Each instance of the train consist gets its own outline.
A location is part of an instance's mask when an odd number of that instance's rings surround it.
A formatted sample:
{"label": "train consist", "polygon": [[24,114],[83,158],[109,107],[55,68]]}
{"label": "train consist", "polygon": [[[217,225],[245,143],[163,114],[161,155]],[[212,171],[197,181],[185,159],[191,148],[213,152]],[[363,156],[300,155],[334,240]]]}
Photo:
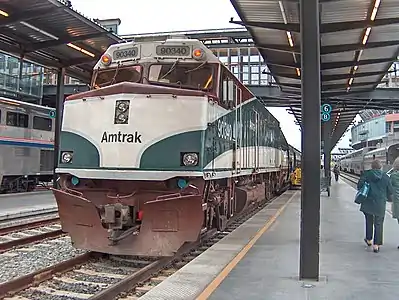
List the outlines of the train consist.
{"label": "train consist", "polygon": [[349,173],[355,174],[360,176],[363,171],[371,169],[371,163],[374,159],[378,159],[382,162],[383,170],[387,171],[391,168],[394,161],[399,155],[399,144],[393,144],[388,146],[379,148],[371,147],[366,148],[357,150],[342,157],[338,160],[338,164],[341,170]]}
{"label": "train consist", "polygon": [[90,91],[69,96],[65,101],[60,142],[59,164],[56,171],[60,176],[60,189],[53,189],[58,206],[62,227],[70,235],[75,247],[106,253],[125,255],[172,256],[184,243],[197,240],[201,233],[214,228],[223,231],[229,219],[267,198],[288,188],[290,168],[300,160],[300,153],[295,154],[287,142],[276,119],[265,107],[200,41],[192,39],[168,39],[160,42],[129,42],[110,46],[95,66]]}
{"label": "train consist", "polygon": [[53,156],[54,148],[54,119],[51,117],[55,115],[54,109],[11,99],[0,97],[0,178],[1,182],[0,189],[0,193],[19,192],[25,192],[33,190],[40,181],[47,182],[51,181],[53,170],[54,160]]}

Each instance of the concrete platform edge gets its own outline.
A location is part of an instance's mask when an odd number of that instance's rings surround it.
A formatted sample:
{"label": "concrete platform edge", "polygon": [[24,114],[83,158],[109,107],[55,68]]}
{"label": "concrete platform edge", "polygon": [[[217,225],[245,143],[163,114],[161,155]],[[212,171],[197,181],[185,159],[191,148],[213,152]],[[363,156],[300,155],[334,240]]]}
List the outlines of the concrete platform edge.
{"label": "concrete platform edge", "polygon": [[0,199],[4,198],[15,197],[27,196],[32,195],[47,194],[51,193],[51,190],[43,190],[39,191],[26,192],[18,193],[14,193],[4,194],[0,194]]}
{"label": "concrete platform edge", "polygon": [[11,213],[3,215],[0,215],[0,221],[6,221],[19,218],[31,217],[43,214],[56,213],[58,212],[58,207],[56,206],[52,206],[50,207],[38,209],[31,209],[23,211],[16,213]]}
{"label": "concrete platform edge", "polygon": [[237,256],[244,252],[246,246],[266,227],[270,227],[275,221],[278,216],[285,208],[300,192],[289,190],[275,199],[266,207],[242,224],[232,232],[193,260],[164,281],[139,298],[143,300],[171,300],[184,299],[186,300],[195,299],[204,292],[204,291],[233,261]]}

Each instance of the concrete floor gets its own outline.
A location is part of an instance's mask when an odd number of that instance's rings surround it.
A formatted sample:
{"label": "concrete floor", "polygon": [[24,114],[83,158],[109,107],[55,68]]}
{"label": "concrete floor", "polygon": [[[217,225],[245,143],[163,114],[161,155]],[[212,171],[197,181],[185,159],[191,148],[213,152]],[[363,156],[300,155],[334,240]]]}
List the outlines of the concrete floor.
{"label": "concrete floor", "polygon": [[379,253],[374,253],[363,243],[364,233],[364,216],[359,210],[359,206],[354,203],[355,190],[341,180],[337,183],[333,182],[330,198],[322,196],[320,269],[321,281],[309,287],[304,287],[302,282],[298,281],[299,259],[299,242],[300,200],[292,201],[287,208],[268,231],[261,237],[247,254],[231,272],[216,290],[209,299],[216,300],[232,299],[293,300],[322,300],[326,299],[337,300],[355,299],[364,300],[373,300],[377,299],[390,300],[398,299],[399,273],[399,251],[396,247],[399,243],[399,226],[389,213],[386,214],[384,233],[384,245]]}
{"label": "concrete floor", "polygon": [[38,210],[53,207],[57,207],[56,202],[52,192],[46,191],[41,192],[36,192],[16,194],[8,194],[0,195],[0,216],[5,215],[18,213],[23,211]]}

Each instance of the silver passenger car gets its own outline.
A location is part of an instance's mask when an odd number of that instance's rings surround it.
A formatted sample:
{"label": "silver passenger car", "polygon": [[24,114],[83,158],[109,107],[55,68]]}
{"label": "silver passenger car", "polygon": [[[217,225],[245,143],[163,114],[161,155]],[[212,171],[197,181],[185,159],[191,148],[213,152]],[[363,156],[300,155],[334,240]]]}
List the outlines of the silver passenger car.
{"label": "silver passenger car", "polygon": [[31,191],[40,181],[47,182],[51,181],[53,170],[54,134],[55,118],[55,109],[42,106],[0,97],[0,178],[2,177],[0,188],[0,193],[11,192]]}

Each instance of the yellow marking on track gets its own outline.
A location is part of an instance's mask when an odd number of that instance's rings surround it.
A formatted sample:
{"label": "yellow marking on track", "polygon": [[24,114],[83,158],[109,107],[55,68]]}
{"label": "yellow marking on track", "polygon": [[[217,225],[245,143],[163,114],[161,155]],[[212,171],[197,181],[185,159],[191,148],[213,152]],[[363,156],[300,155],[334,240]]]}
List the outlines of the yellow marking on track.
{"label": "yellow marking on track", "polygon": [[262,235],[269,229],[289,204],[298,192],[295,192],[283,206],[277,210],[277,211],[268,221],[258,232],[246,245],[230,262],[218,275],[205,289],[195,300],[205,300],[209,298],[209,297],[218,287],[228,275],[245,256],[248,252]]}

